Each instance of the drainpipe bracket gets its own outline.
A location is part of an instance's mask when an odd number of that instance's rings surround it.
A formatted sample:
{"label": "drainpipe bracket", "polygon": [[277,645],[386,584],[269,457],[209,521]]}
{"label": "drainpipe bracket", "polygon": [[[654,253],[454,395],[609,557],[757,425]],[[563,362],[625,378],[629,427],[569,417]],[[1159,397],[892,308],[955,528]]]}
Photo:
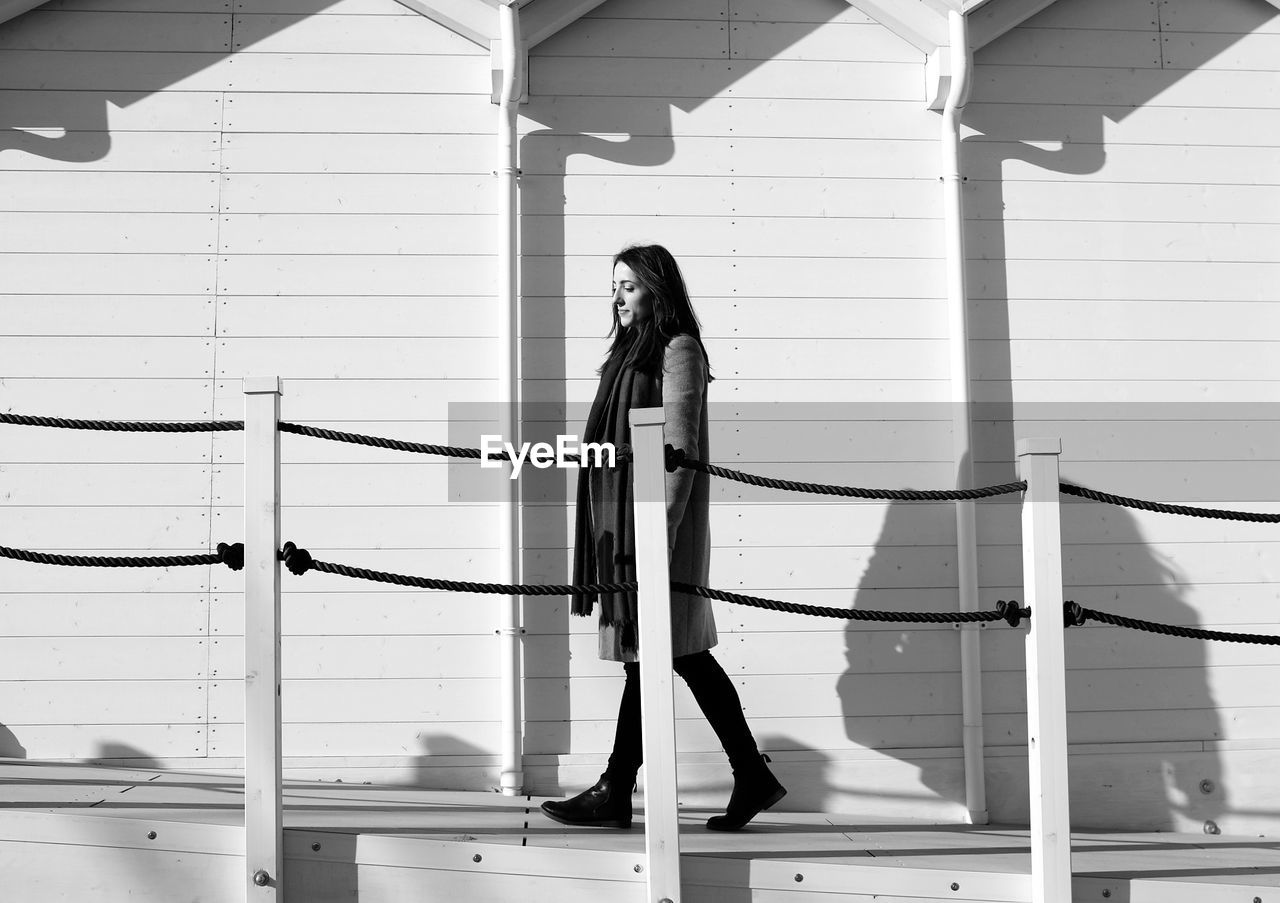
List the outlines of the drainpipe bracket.
{"label": "drainpipe bracket", "polygon": [[[491,60],[491,103],[500,104],[502,88],[504,79],[503,48],[501,39],[490,42]],[[522,104],[527,103],[529,98],[528,89],[528,68],[529,51],[527,46],[522,43],[519,63],[521,70],[519,76],[521,91],[518,102]]]}

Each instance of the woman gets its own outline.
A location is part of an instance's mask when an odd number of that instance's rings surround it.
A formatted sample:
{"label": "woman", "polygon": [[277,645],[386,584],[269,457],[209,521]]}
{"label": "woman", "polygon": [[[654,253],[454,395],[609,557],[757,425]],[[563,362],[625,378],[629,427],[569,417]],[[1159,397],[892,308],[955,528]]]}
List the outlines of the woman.
{"label": "woman", "polygon": [[[653,245],[626,248],[614,257],[612,342],[583,436],[584,441],[629,444],[628,410],[662,404],[666,418],[664,440],[702,460],[709,460],[706,395],[711,376],[699,325],[676,261],[664,247]],[[671,592],[673,668],[687,683],[727,754],[735,777],[727,812],[706,822],[712,830],[738,830],[787,793],[766,766],[744,717],[735,686],[708,650],[718,642],[710,603],[704,598]],[[594,786],[568,800],[543,802],[542,808],[554,821],[577,826],[629,827],[632,819],[631,795],[642,759],[636,594],[601,594],[599,638],[601,659],[623,662],[625,679],[614,744],[606,771]],[[574,584],[636,581],[631,477],[627,467],[583,470],[579,473],[574,572]],[[708,475],[681,468],[665,477],[671,580],[706,585],[710,555]],[[573,597],[572,613],[587,616],[598,598],[594,595]]]}

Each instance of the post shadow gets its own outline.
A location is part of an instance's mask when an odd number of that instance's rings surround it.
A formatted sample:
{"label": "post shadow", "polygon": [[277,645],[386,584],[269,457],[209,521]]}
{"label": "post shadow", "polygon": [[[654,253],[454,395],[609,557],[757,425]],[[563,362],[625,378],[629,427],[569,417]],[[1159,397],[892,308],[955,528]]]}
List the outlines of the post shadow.
{"label": "post shadow", "polygon": [[7,725],[0,724],[0,758],[27,759],[27,752],[21,743],[19,739]]}
{"label": "post shadow", "polygon": [[[600,336],[599,364],[603,362],[611,322],[608,301],[611,257],[620,247],[598,247],[599,319],[585,326],[567,323],[566,293],[571,286],[566,271],[566,190],[571,158],[580,155],[635,169],[618,171],[619,178],[630,178],[672,161],[678,148],[672,125],[673,110],[691,113],[705,102],[721,96],[733,83],[849,8],[845,0],[799,0],[789,5],[792,19],[806,20],[804,26],[765,30],[762,59],[733,58],[729,44],[732,15],[726,17],[726,55],[703,65],[686,96],[668,97],[656,86],[666,83],[663,58],[650,59],[655,87],[652,95],[582,102],[577,95],[539,95],[538,50],[530,54],[529,101],[519,113],[537,125],[520,139],[521,179],[541,182],[536,194],[521,186],[521,248],[537,247],[538,254],[521,254],[521,370],[525,396],[537,399],[537,416],[521,415],[521,428],[547,435],[576,432],[585,421],[588,405],[569,405],[567,387],[569,379],[595,380],[595,372],[567,372],[567,338],[586,333]],[[524,535],[546,537],[546,546],[523,549],[523,566],[527,581],[567,583],[570,551],[558,537],[571,537],[573,483],[535,475],[522,487]],[[542,654],[556,657],[560,673],[568,677],[570,620],[567,600],[547,601],[524,608],[526,632],[558,639],[541,645]],[[525,720],[557,724],[559,729],[543,731],[547,747],[536,752],[563,752],[569,747],[569,705],[565,692],[525,697]],[[727,141],[723,171],[699,174],[728,177],[733,165]],[[631,239],[664,241],[662,234],[649,229]],[[619,211],[641,215],[661,212],[654,209]],[[601,133],[625,136],[620,141],[598,137]],[[667,22],[674,35],[685,23]],[[669,247],[679,260],[680,246]],[[661,35],[650,35],[650,40],[661,43]]]}

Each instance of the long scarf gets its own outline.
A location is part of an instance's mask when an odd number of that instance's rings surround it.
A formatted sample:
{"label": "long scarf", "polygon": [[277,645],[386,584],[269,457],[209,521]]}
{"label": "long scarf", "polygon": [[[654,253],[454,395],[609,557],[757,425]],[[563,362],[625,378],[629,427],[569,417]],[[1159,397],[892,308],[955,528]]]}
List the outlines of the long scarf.
{"label": "long scarf", "polygon": [[[573,584],[624,582],[637,580],[630,462],[618,461],[614,468],[580,468],[577,485]],[[662,404],[659,380],[622,363],[622,353],[607,362],[583,432],[583,442],[611,442],[617,450],[629,446],[629,410]],[[638,606],[635,592],[573,594],[571,613],[588,617],[597,598],[601,605],[600,625],[617,627],[623,650],[636,650],[638,643]]]}

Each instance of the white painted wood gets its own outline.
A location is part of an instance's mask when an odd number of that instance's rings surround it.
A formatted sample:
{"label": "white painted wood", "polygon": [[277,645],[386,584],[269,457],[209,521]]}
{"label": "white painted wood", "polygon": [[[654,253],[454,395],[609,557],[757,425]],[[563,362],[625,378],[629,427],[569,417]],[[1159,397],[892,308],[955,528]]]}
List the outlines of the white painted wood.
{"label": "white painted wood", "polygon": [[643,747],[647,790],[645,808],[646,890],[649,903],[678,903],[681,898],[680,844],[678,820],[676,750],[673,723],[669,573],[663,434],[665,415],[660,408],[634,409],[629,416],[634,454],[632,491],[636,537],[636,567],[640,613],[639,634]]}
{"label": "white painted wood", "polygon": [[[207,296],[132,297],[120,298],[108,296],[52,297],[37,295],[0,295],[0,315],[11,325],[10,332],[16,335],[129,335],[194,336],[211,335],[213,331],[210,315],[215,299]],[[190,417],[194,404],[188,404],[183,412]],[[67,395],[78,398],[74,392]]]}
{"label": "white painted wood", "polygon": [[946,19],[923,4],[908,4],[894,3],[890,0],[850,0],[851,5],[871,19],[881,24],[897,36],[924,54],[932,53],[937,47],[945,45],[948,41]]}
{"label": "white painted wood", "polygon": [[245,377],[245,399],[245,625],[244,686],[246,721],[244,753],[246,768],[244,805],[246,857],[244,866],[245,900],[278,903],[284,896],[281,748],[281,710],[280,565],[277,557],[282,544],[280,528],[280,447],[279,430],[281,385],[278,377]]}
{"label": "white painted wood", "polygon": [[[532,41],[536,34],[529,34],[532,55],[538,59],[562,57],[572,58],[604,56],[606,50],[628,58],[694,59],[703,60],[725,59],[729,58],[729,26],[723,19],[708,21],[687,20],[675,25],[671,22],[647,17],[640,19],[597,18],[581,21],[542,42]],[[538,7],[531,7],[530,14],[535,15]],[[528,27],[522,14],[522,28]]]}
{"label": "white painted wood", "polygon": [[[58,253],[54,254],[5,254],[3,260],[7,287],[17,294],[116,294],[171,295],[213,293],[216,259],[213,255],[195,254],[135,254],[125,255]],[[108,377],[116,374],[100,372],[94,375]]]}
{"label": "white painted wood", "polygon": [[108,725],[86,724],[33,725],[6,724],[19,747],[14,749],[11,741],[1,745],[7,754],[37,760],[61,759],[72,760],[100,757],[157,761],[175,761],[187,758],[202,762],[209,753],[210,732],[206,723],[133,724],[117,721]]}
{"label": "white painted wood", "polygon": [[231,214],[222,215],[219,236],[220,253],[229,254],[406,254],[457,255],[490,253],[492,243],[486,240],[495,228],[493,215],[444,214],[440,215],[348,214],[339,216],[321,214]]}
{"label": "white painted wood", "polygon": [[206,673],[207,639],[195,636],[150,637],[144,636],[113,637],[109,643],[91,636],[55,636],[0,637],[0,649],[4,653],[0,668],[0,681],[79,680],[133,680],[152,681],[205,679]]}
{"label": "white painted wood", "polygon": [[922,63],[923,52],[877,24],[845,23],[829,23],[816,28],[811,25],[737,21],[730,27],[730,43],[733,59],[763,60],[847,60],[865,62]]}
{"label": "white painted wood", "polygon": [[100,254],[159,254],[212,253],[216,244],[217,218],[211,214],[79,213],[62,212],[52,213],[23,212],[6,214],[14,226],[0,237],[0,254],[57,252],[71,244],[82,252]]}
{"label": "white painted wood", "polygon": [[[167,131],[161,136],[151,132],[125,132],[108,136],[104,130],[74,134],[70,139],[60,134],[38,134],[33,131],[22,141],[23,153],[14,155],[13,169],[20,171],[61,171],[166,172],[207,173],[216,171],[218,164],[218,137],[216,133]],[[41,120],[30,125],[62,128],[58,121]],[[77,157],[90,156],[89,162],[64,159],[67,154]]]}
{"label": "white painted wood", "polygon": [[384,134],[339,134],[328,137],[324,142],[316,142],[309,134],[236,133],[223,135],[222,170],[228,173],[259,173],[281,172],[286,173],[330,172],[341,173],[380,173],[489,174],[481,160],[492,139],[482,135]]}
{"label": "white painted wood", "polygon": [[971,219],[1003,219],[1007,224],[1019,220],[1041,218],[1051,209],[1058,220],[1184,222],[1193,216],[1198,223],[1273,223],[1280,212],[1280,187],[1258,185],[1191,185],[1066,182],[1005,182],[1003,186],[1003,215],[992,206],[996,202],[991,193],[976,185],[970,190],[966,210]]}
{"label": "white painted wood", "polygon": [[259,132],[280,133],[325,131],[340,122],[342,133],[402,133],[408,130],[421,133],[456,134],[487,134],[492,126],[492,108],[485,98],[464,94],[434,94],[412,93],[354,93],[338,92],[286,94],[271,90],[258,92],[228,92],[225,104],[224,131],[251,133]]}
{"label": "white painted wood", "polygon": [[78,212],[209,213],[217,209],[217,176],[203,173],[150,173],[146,174],[80,171],[46,172],[28,172],[0,171],[0,202],[7,211],[51,212],[56,211]]}
{"label": "white painted wood", "polygon": [[[1024,22],[1033,25],[1039,21],[1033,18],[1039,13],[1053,5],[1053,0],[1001,0],[1001,2],[988,3],[968,15],[969,23],[969,40],[971,48],[975,51],[994,41]],[[1075,64],[1083,64],[1082,60]]]}
{"label": "white painted wood", "polygon": [[[1172,83],[1162,70],[1150,69],[1062,68],[984,65],[980,54],[975,71],[974,103],[1048,103],[1070,105],[1124,106],[1128,109],[1111,111],[1112,119],[1119,119],[1139,104],[1144,109],[1172,107],[1216,108],[1213,98],[1230,92],[1233,105],[1273,110],[1277,90],[1270,80],[1255,78],[1252,73],[1210,69],[1197,72],[1195,78],[1183,78]],[[1197,137],[1188,133],[1183,140]]]}
{"label": "white painted wood", "polygon": [[209,630],[207,600],[203,594],[156,593],[152,594],[70,593],[32,593],[0,592],[0,616],[5,624],[7,637],[49,636],[52,629],[93,637],[192,636]]}
{"label": "white painted wood", "polygon": [[372,174],[282,174],[246,174],[224,180],[221,195],[223,212],[272,214],[331,213],[339,208],[350,214],[409,214],[429,210],[448,215],[484,214],[492,212],[492,177],[488,175]]}
{"label": "white painted wood", "polygon": [[475,3],[470,0],[398,0],[407,10],[430,19],[479,46],[487,49],[491,41],[496,39],[498,28],[497,17],[493,10],[485,5]]}
{"label": "white painted wood", "polygon": [[81,11],[73,13],[38,9],[7,26],[0,33],[0,48],[8,50],[85,51],[123,51],[146,52],[163,45],[170,52],[214,54],[231,50],[231,17],[226,14],[175,13],[151,11],[145,13]]}
{"label": "white painted wood", "polygon": [[1058,439],[1024,439],[1018,443],[1020,474],[1028,483],[1023,506],[1023,565],[1025,577],[1025,602],[1033,612],[1026,640],[1026,671],[1031,821],[1032,897],[1033,903],[1068,903],[1071,899],[1071,848],[1068,785],[1066,702],[1062,619],[1063,587],[1058,479],[1058,458],[1062,445]]}
{"label": "white painted wood", "polygon": [[5,688],[6,725],[20,734],[24,732],[16,725],[112,725],[116,723],[153,724],[196,724],[205,721],[206,698],[204,681],[83,681],[67,680],[45,681],[21,679]]}
{"label": "white painted wood", "polygon": [[373,339],[303,339],[291,338],[243,338],[219,340],[217,366],[219,378],[231,378],[261,369],[270,364],[301,377],[334,376],[340,378],[347,373],[359,373],[364,376],[399,378],[419,375],[444,379],[452,374],[476,379],[489,373],[496,340],[489,338],[424,339],[392,341]]}
{"label": "white painted wood", "polygon": [[[394,28],[388,28],[386,16],[354,14],[338,16],[318,16],[304,13],[293,15],[278,13],[267,15],[259,14],[255,8],[252,14],[236,15],[234,29],[234,50],[238,53],[289,53],[310,54],[327,53],[384,55],[391,54],[434,56],[469,56],[475,54],[475,43],[421,16],[400,18]],[[459,87],[470,88],[463,82]]]}
{"label": "white painted wood", "polygon": [[[219,74],[226,80],[223,86],[235,91],[269,90],[278,92],[303,91],[374,93],[403,93],[406,85],[449,88],[428,93],[488,93],[488,52],[482,55],[438,57],[402,54],[365,55],[348,53],[323,55],[307,53],[293,54],[251,53],[235,56],[236,65]],[[203,87],[203,80],[194,82]]]}
{"label": "white painted wood", "polygon": [[[424,288],[449,296],[480,296],[494,282],[492,258],[488,256],[434,256],[278,255],[233,255],[218,258],[218,294],[260,296],[264,294],[349,296],[367,291],[372,295],[410,293]],[[421,376],[421,372],[415,371],[410,375]],[[297,375],[306,378],[307,372]]]}

